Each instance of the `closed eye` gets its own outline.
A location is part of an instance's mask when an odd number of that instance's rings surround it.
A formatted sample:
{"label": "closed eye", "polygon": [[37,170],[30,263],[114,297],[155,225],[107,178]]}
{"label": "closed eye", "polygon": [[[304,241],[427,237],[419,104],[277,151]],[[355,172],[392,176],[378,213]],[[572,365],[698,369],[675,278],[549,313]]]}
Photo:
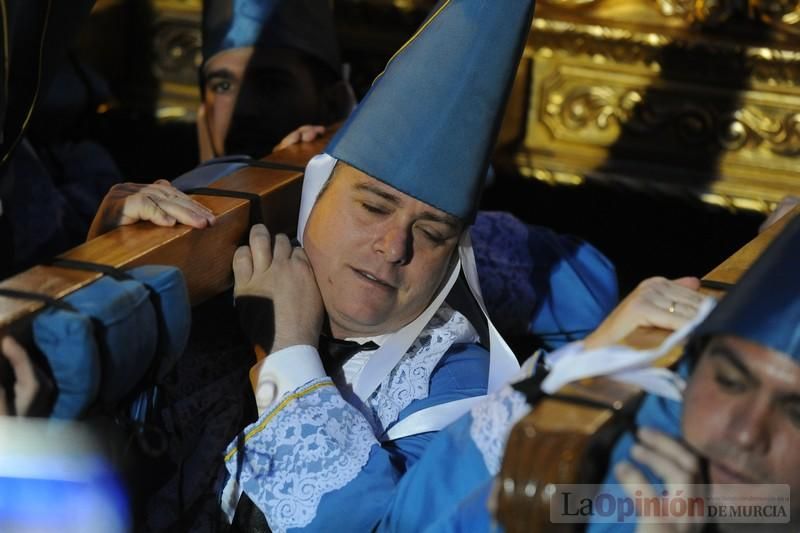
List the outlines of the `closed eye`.
{"label": "closed eye", "polygon": [[362,207],[367,211],[374,214],[379,214],[384,215],[389,213],[388,210],[372,204],[361,202]]}
{"label": "closed eye", "polygon": [[720,387],[727,392],[732,393],[740,393],[747,389],[747,383],[742,380],[732,376],[728,375],[723,371],[717,371],[715,374],[715,380]]}
{"label": "closed eye", "polygon": [[447,239],[438,234],[432,232],[428,230],[421,229],[422,232],[428,240],[435,244],[440,244],[444,243]]}

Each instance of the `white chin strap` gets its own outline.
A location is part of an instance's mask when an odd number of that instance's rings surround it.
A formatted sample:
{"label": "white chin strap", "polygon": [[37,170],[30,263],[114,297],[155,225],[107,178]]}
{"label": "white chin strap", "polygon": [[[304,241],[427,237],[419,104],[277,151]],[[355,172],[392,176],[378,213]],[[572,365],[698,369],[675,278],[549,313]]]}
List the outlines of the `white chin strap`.
{"label": "white chin strap", "polygon": [[[354,385],[354,391],[363,403],[394,368],[442,304],[458,278],[459,268],[463,271],[468,285],[483,313],[488,325],[490,347],[490,359],[488,385],[488,393],[496,391],[516,376],[520,368],[517,359],[489,318],[480,290],[476,265],[469,232],[465,231],[459,243],[459,260],[448,277],[447,281],[428,307],[413,321],[388,337],[381,347],[372,354]],[[446,403],[418,411],[393,426],[382,436],[382,440],[392,440],[420,433],[439,430],[454,421],[485,397],[481,396]],[[311,159],[306,168],[302,192],[297,229],[297,238],[301,244],[308,219],[319,194],[330,177],[337,162],[335,158],[323,153]]]}

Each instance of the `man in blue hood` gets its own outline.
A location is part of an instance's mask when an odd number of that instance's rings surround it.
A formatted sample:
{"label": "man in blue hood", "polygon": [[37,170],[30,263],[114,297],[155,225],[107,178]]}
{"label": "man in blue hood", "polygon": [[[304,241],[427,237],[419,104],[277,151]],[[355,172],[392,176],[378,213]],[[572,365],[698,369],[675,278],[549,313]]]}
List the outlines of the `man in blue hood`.
{"label": "man in blue hood", "polygon": [[211,0],[203,3],[203,63],[200,74],[202,101],[198,115],[198,127],[201,161],[228,154],[243,155],[259,158],[270,152],[286,135],[304,124],[331,124],[347,117],[354,104],[354,98],[344,77],[329,0]]}
{"label": "man in blue hood", "polygon": [[[268,153],[280,138],[302,124],[327,124],[347,117],[355,101],[342,72],[331,8],[327,0],[212,0],[204,4],[202,86],[203,100],[197,117],[201,160],[212,162],[173,181],[177,188],[205,186],[215,179],[247,164],[241,156],[260,157]],[[501,331],[528,350],[535,341],[552,348],[585,335],[595,328],[617,301],[617,288],[613,265],[591,245],[544,228],[526,225],[509,213],[479,212],[471,231],[485,303]],[[111,190],[93,223],[90,238],[117,225],[144,219],[167,226],[179,222],[202,228],[212,219],[208,212],[161,180],[154,185],[122,184]],[[317,136],[323,128],[305,125],[288,136],[281,145]]]}
{"label": "man in blue hood", "polygon": [[[440,2],[416,34],[394,56],[364,99],[323,152],[310,161],[305,172],[297,234],[303,248],[293,248],[285,235],[272,236],[260,225],[251,230],[250,246],[239,249],[234,257],[236,306],[249,302],[249,314],[273,317],[274,329],[253,326],[250,333],[264,358],[250,372],[260,416],[229,447],[225,457],[228,476],[222,495],[222,507],[229,519],[251,500],[275,532],[292,529],[366,531],[376,527],[391,501],[397,480],[414,467],[436,432],[508,381],[519,370],[515,358],[485,313],[468,225],[474,220],[500,118],[531,22],[533,1],[488,2],[477,0],[447,0]],[[467,289],[479,307],[478,315],[467,317],[445,300],[457,286]],[[337,361],[326,348],[324,332],[354,349]],[[666,291],[693,292],[674,283]],[[680,313],[693,311],[691,298]]]}

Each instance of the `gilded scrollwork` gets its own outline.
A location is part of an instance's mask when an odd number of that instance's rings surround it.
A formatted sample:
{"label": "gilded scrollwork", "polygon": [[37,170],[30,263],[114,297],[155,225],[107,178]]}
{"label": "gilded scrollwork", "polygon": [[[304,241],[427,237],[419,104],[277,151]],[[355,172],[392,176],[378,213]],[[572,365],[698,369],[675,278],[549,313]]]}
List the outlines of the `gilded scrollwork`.
{"label": "gilded scrollwork", "polygon": [[196,85],[196,73],[202,59],[201,46],[201,36],[199,27],[190,21],[170,18],[163,18],[155,24],[154,40],[155,66],[160,77],[169,81]]}
{"label": "gilded scrollwork", "polygon": [[[637,145],[671,146],[678,151],[684,148],[695,150],[706,149],[727,152],[748,152],[751,157],[795,157],[800,155],[800,99],[786,100],[781,106],[745,100],[741,103],[720,91],[710,92],[675,86],[652,88],[627,86],[621,83],[589,83],[584,78],[572,79],[557,72],[541,82],[539,86],[545,106],[540,120],[549,130],[552,138],[601,146],[608,146],[619,141],[623,132],[635,133],[626,140]],[[734,105],[735,111],[725,110],[728,105]],[[725,107],[718,104],[719,100],[726,101]],[[598,80],[604,77],[598,73]]]}
{"label": "gilded scrollwork", "polygon": [[635,8],[652,8],[664,18],[682,20],[690,26],[719,26],[733,18],[746,19],[758,19],[771,25],[792,31],[800,31],[800,7],[797,0],[709,0],[630,0],[623,2],[608,0],[541,0],[541,4],[561,9],[578,11],[589,6],[596,8],[613,5],[614,9]]}
{"label": "gilded scrollwork", "polygon": [[152,4],[156,11],[173,10],[190,11],[199,13],[202,9],[203,0],[151,0]]}
{"label": "gilded scrollwork", "polygon": [[710,26],[716,26],[722,24],[736,14],[741,10],[740,4],[734,0],[656,0],[660,13],[665,17],[676,17],[684,20],[689,23],[694,24],[698,23]]}
{"label": "gilded scrollwork", "polygon": [[754,82],[771,86],[800,87],[800,50],[788,48],[761,46],[747,46],[731,41],[700,41],[687,38],[679,39],[658,33],[567,21],[536,19],[530,43],[533,57],[548,60],[552,57],[576,59],[585,58],[601,63],[643,67],[652,72],[661,71],[666,55],[679,58],[686,64],[685,68],[676,73],[696,82],[707,80],[713,83],[740,83],[743,72]]}
{"label": "gilded scrollwork", "polygon": [[731,150],[738,150],[748,146],[755,147],[762,147],[774,154],[786,157],[797,157],[800,153],[800,111],[790,111],[771,116],[756,107],[746,107],[732,114],[727,121],[723,120],[724,128],[720,129],[720,141],[722,145]]}
{"label": "gilded scrollwork", "polygon": [[[800,153],[800,48],[796,36],[800,26],[800,0],[541,0],[527,52],[535,64],[529,97],[533,105],[523,143],[513,157],[520,174],[553,184],[578,183],[584,178],[621,181],[634,187],[663,186],[665,191],[686,186],[707,201],[730,208],[765,211],[786,193],[800,190],[796,161]],[[636,170],[645,160],[654,174],[643,178]],[[750,39],[736,38],[750,25],[763,31],[752,31]],[[700,31],[714,25],[714,32]]]}

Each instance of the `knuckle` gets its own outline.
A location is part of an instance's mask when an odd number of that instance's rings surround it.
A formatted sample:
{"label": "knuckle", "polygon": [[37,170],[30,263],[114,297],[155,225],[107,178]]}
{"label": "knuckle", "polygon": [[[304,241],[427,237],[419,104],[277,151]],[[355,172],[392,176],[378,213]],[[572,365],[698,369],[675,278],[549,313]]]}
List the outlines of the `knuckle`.
{"label": "knuckle", "polygon": [[648,303],[648,299],[643,297],[634,299],[630,302],[629,307],[630,311],[635,313],[639,313],[645,310],[649,307]]}
{"label": "knuckle", "polygon": [[666,278],[659,276],[654,276],[644,280],[639,286],[645,288],[652,288],[659,287],[663,286],[666,281]]}

